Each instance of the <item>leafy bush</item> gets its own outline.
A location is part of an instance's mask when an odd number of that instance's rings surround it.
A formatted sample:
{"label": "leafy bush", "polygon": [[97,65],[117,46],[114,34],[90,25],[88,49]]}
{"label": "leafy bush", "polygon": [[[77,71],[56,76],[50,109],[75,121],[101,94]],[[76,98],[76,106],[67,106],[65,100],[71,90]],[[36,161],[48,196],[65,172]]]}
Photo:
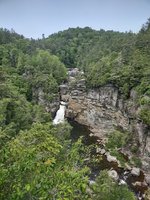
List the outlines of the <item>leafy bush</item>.
{"label": "leafy bush", "polygon": [[117,159],[118,160],[119,160],[121,165],[124,166],[124,164],[126,161],[122,154],[118,151],[118,149],[124,147],[129,139],[129,134],[126,132],[121,132],[116,130],[116,131],[112,133],[108,136],[108,140],[106,144],[106,148],[107,148],[109,152],[110,150],[111,155],[116,157]]}
{"label": "leafy bush", "polygon": [[142,162],[141,162],[140,158],[138,158],[134,156],[134,158],[133,156],[131,162],[132,160],[137,167],[141,167],[142,166]]}
{"label": "leafy bush", "polygon": [[147,107],[143,108],[142,108],[139,114],[140,117],[143,122],[149,126],[150,126],[150,112],[149,107],[145,108]]}
{"label": "leafy bush", "polygon": [[126,143],[128,138],[128,134],[125,132],[121,132],[116,130],[116,131],[110,134],[109,133],[108,139],[108,143],[107,141],[106,146],[107,148],[112,150],[116,148],[120,148],[124,146]]}
{"label": "leafy bush", "polygon": [[118,186],[118,184],[117,183],[113,181],[111,177],[109,177],[107,171],[106,172],[105,170],[101,172],[99,176],[96,180],[96,184],[93,185],[94,195],[94,199],[97,200],[119,200],[123,199],[128,200],[135,200],[136,198],[132,192],[130,191],[129,190],[127,186],[122,186],[124,185]]}
{"label": "leafy bush", "polygon": [[12,139],[2,148],[1,152],[0,165],[1,169],[0,174],[0,199],[16,200],[33,199],[44,199],[48,200],[55,199],[76,199],[83,200],[88,199],[88,195],[86,193],[86,189],[88,181],[87,176],[89,170],[86,166],[81,168],[82,164],[80,153],[82,148],[82,144],[80,140],[73,144],[69,150],[67,143],[63,140],[63,145],[59,142],[57,138],[52,135],[60,131],[60,129],[51,125],[47,124],[44,125],[40,124],[34,124],[30,130],[26,131],[22,131],[18,134],[16,138]]}

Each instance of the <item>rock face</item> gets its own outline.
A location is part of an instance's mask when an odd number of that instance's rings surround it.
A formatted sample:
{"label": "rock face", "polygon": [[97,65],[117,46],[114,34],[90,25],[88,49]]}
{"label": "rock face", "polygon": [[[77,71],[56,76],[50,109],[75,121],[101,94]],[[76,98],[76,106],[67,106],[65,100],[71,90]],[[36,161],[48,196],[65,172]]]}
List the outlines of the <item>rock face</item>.
{"label": "rock face", "polygon": [[124,100],[122,96],[119,93],[118,89],[112,85],[106,85],[102,87],[95,89],[87,89],[86,86],[83,72],[81,73],[76,68],[73,72],[69,71],[68,74],[69,74],[68,83],[60,86],[60,93],[62,101],[68,102],[68,106],[66,110],[66,117],[70,118],[76,121],[81,124],[88,126],[91,131],[103,141],[107,140],[107,135],[110,134],[117,128],[133,133],[136,142],[140,144],[138,145],[139,149],[139,156],[142,161],[143,168],[148,174],[150,171],[150,131],[147,126],[142,123],[138,118],[138,114],[139,108],[137,107],[135,102],[137,98],[137,93],[133,90],[131,91],[129,100]]}
{"label": "rock face", "polygon": [[45,94],[43,91],[43,88],[37,88],[33,90],[33,101],[37,101],[35,102],[39,104],[39,105],[43,105],[45,108],[45,110],[53,115],[55,114],[59,107],[60,101],[59,94],[57,94],[53,95],[53,99],[51,101],[47,100],[46,101]]}
{"label": "rock face", "polygon": [[[123,127],[123,129],[128,130],[129,128],[129,122],[128,117],[124,114],[123,114],[121,110],[117,108],[118,100],[118,92],[117,88],[113,87],[112,85],[108,85],[104,87],[102,87],[98,89],[93,89],[87,90],[85,86],[85,79],[81,77],[79,80],[75,79],[75,75],[74,77],[69,77],[69,83],[67,87],[61,86],[60,88],[61,93],[61,97],[64,102],[64,100],[68,101],[68,108],[66,112],[66,116],[73,119],[81,124],[88,125],[92,132],[93,132],[98,136],[104,138],[108,133],[113,131],[115,127]],[[120,101],[119,103],[121,107],[122,106],[122,102]],[[62,88],[64,89],[62,91],[61,88]]]}
{"label": "rock face", "polygon": [[[114,129],[114,127],[124,127],[125,130],[128,130],[129,126],[129,122],[127,116],[123,115],[120,110],[115,107],[117,104],[117,99],[118,93],[117,89],[111,86],[107,86],[100,88],[96,90],[90,90],[86,91],[84,80],[85,79],[81,79],[75,87],[75,89],[71,89],[70,93],[71,94],[67,95],[68,99],[68,110],[67,108],[66,116],[73,119],[81,124],[88,125],[92,132],[93,132],[98,136],[104,138],[108,132],[112,132]],[[66,100],[66,95],[62,95],[62,100]]]}

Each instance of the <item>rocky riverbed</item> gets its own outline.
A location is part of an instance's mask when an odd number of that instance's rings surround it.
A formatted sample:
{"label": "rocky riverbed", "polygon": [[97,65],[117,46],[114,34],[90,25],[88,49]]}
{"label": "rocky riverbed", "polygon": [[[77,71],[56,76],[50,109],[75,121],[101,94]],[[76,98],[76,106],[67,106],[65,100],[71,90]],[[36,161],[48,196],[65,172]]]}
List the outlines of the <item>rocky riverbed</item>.
{"label": "rocky riverbed", "polygon": [[[83,136],[83,143],[86,145],[96,144],[89,158],[85,158],[85,163],[89,166],[91,170],[90,179],[90,184],[92,184],[95,182],[95,178],[98,176],[102,169],[103,170],[108,170],[108,174],[116,181],[117,181],[119,185],[125,184],[126,185],[134,192],[137,197],[138,200],[144,200],[145,194],[146,189],[147,190],[148,186],[145,180],[145,177],[143,171],[138,168],[134,167],[126,168],[121,167],[119,163],[116,158],[112,156],[104,149],[103,145],[99,143],[99,138],[95,136],[90,134],[90,130],[87,127],[77,123],[77,122],[68,120],[70,121],[69,122],[72,126],[73,127],[71,137],[73,141],[77,140],[80,136]],[[97,158],[97,162],[93,164],[91,161],[93,156],[93,155]]]}

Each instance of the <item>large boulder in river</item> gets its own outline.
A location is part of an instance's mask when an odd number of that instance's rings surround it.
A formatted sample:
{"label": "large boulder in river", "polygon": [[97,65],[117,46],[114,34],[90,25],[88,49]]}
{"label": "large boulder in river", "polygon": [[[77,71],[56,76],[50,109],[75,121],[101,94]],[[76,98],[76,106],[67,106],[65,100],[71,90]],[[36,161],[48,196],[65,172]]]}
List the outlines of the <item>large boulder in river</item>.
{"label": "large boulder in river", "polygon": [[105,155],[107,156],[107,161],[110,162],[118,162],[116,158],[116,157],[110,155],[108,151]]}
{"label": "large boulder in river", "polygon": [[108,173],[109,176],[113,178],[113,179],[117,181],[119,178],[118,173],[114,170],[109,170]]}
{"label": "large boulder in river", "polygon": [[140,174],[140,168],[133,167],[131,171],[131,174],[134,176],[139,176]]}

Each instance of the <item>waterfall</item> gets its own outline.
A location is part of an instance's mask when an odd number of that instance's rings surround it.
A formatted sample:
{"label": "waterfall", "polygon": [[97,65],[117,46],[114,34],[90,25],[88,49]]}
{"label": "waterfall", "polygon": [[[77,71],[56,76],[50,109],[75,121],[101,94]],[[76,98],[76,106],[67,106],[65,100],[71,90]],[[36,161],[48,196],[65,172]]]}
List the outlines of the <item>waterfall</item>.
{"label": "waterfall", "polygon": [[64,122],[64,119],[66,107],[66,103],[65,102],[61,102],[60,105],[59,110],[57,112],[55,117],[53,121],[53,124],[56,124],[54,125]]}

